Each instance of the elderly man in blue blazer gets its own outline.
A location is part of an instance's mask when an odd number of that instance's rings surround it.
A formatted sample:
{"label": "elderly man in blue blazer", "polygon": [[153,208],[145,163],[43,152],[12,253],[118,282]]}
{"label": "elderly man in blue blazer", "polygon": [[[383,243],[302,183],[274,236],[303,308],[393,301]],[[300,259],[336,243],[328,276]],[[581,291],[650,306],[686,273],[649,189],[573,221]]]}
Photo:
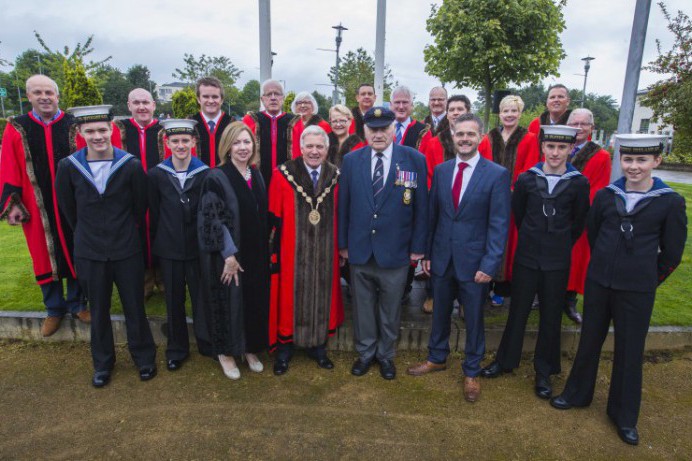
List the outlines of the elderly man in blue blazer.
{"label": "elderly man in blue blazer", "polygon": [[425,157],[415,149],[394,143],[394,113],[384,107],[373,107],[364,115],[365,133],[369,145],[345,156],[341,169],[338,202],[338,244],[341,257],[350,262],[355,347],[359,355],[352,368],[352,375],[361,376],[367,372],[373,360],[377,359],[383,379],[395,379],[396,370],[393,360],[400,327],[401,301],[410,264],[424,257],[427,236],[428,202]]}
{"label": "elderly man in blue blazer", "polygon": [[429,235],[427,257],[423,264],[424,270],[431,274],[434,300],[433,323],[428,347],[429,353],[426,361],[412,366],[407,370],[408,374],[416,376],[445,369],[450,350],[449,341],[454,297],[463,305],[466,327],[465,357],[462,367],[464,374],[464,398],[470,402],[476,401],[480,394],[479,376],[481,369],[480,364],[485,351],[485,343],[483,310],[489,283],[501,264],[507,238],[510,214],[510,174],[506,169],[480,156],[477,149],[482,134],[482,121],[474,114],[463,114],[452,124],[453,136],[457,157],[437,166],[434,171],[429,203]]}

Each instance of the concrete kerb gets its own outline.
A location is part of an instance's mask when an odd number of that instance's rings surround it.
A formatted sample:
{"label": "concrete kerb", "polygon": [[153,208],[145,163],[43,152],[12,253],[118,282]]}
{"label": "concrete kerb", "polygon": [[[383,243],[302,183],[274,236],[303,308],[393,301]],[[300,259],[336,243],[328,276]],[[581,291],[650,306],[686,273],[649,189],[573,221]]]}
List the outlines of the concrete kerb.
{"label": "concrete kerb", "polygon": [[[40,327],[46,313],[34,312],[2,311],[0,315],[0,339],[7,339],[55,341],[89,341],[90,335],[89,326],[66,315],[60,329],[51,337],[43,338],[40,333]],[[682,349],[692,344],[692,327],[663,326],[650,328],[646,344],[646,351]],[[402,321],[398,350],[423,351],[427,348],[430,326],[430,321]],[[351,323],[347,321],[328,342],[329,350],[353,351],[353,336]],[[563,328],[562,337],[562,352],[575,354],[579,342],[580,330],[572,326]],[[450,340],[450,348],[454,351],[463,352],[465,340],[465,331],[463,321],[454,320]],[[148,316],[155,342],[159,344],[166,344],[166,317]],[[126,343],[125,321],[123,315],[111,315],[115,342],[121,344]],[[486,351],[495,351],[500,344],[503,328],[494,327],[486,329]],[[538,332],[532,329],[526,332],[523,347],[525,353],[533,350]],[[613,351],[613,331],[611,327],[603,349],[609,352]],[[192,321],[188,318],[191,340],[195,341],[192,330]]]}

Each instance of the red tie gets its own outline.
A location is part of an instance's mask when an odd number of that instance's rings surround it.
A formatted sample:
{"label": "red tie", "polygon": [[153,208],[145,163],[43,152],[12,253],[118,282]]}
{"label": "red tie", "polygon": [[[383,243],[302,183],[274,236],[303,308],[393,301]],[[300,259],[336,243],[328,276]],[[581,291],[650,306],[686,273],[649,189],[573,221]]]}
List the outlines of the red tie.
{"label": "red tie", "polygon": [[458,165],[458,170],[455,177],[452,188],[452,198],[455,210],[458,210],[459,202],[460,197],[462,188],[463,174],[464,169],[469,166],[467,162],[460,162]]}

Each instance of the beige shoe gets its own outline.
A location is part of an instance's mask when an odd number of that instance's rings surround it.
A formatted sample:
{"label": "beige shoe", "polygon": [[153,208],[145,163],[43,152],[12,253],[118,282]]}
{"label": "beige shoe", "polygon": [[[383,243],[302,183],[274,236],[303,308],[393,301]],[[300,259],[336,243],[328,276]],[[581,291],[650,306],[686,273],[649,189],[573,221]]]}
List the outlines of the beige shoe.
{"label": "beige shoe", "polygon": [[256,373],[262,373],[264,369],[263,365],[256,355],[248,353],[245,356],[250,370]]}
{"label": "beige shoe", "polygon": [[60,328],[61,322],[63,317],[48,316],[44,321],[41,327],[41,333],[43,337],[48,337],[52,335]]}
{"label": "beige shoe", "polygon": [[472,403],[478,400],[480,393],[480,381],[478,377],[466,377],[464,380],[464,392],[463,390],[465,400]]}

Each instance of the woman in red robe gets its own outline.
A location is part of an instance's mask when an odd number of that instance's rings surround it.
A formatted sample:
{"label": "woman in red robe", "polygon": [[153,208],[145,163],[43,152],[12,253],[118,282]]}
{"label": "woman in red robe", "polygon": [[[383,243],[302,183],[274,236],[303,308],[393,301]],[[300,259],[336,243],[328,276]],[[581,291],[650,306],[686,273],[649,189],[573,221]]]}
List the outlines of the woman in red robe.
{"label": "woman in red robe", "polygon": [[328,122],[317,114],[319,108],[316,99],[308,92],[299,92],[296,96],[291,105],[291,110],[296,116],[291,120],[292,138],[292,158],[296,158],[301,155],[300,142],[300,138],[303,131],[306,127],[314,125],[320,126],[327,134],[331,133],[332,129]]}
{"label": "woman in red robe", "polygon": [[[534,134],[519,126],[519,122],[524,106],[523,100],[519,96],[509,95],[501,100],[499,108],[500,126],[489,131],[483,138],[478,148],[480,154],[484,157],[507,168],[511,173],[511,184],[512,190],[519,175],[534,166],[538,161],[538,140]],[[504,262],[494,280],[494,294],[491,301],[494,306],[501,306],[504,301],[504,296],[510,296],[510,286],[512,265],[516,248],[518,234],[513,216],[510,221],[510,226]]]}
{"label": "woman in red robe", "polygon": [[437,165],[455,157],[456,153],[450,127],[450,122],[454,120],[462,114],[470,112],[471,102],[465,95],[452,95],[447,102],[447,107],[446,118],[440,122],[438,129],[438,135],[431,139],[427,144],[423,153],[426,157],[428,181],[428,188],[431,187],[434,169]]}

